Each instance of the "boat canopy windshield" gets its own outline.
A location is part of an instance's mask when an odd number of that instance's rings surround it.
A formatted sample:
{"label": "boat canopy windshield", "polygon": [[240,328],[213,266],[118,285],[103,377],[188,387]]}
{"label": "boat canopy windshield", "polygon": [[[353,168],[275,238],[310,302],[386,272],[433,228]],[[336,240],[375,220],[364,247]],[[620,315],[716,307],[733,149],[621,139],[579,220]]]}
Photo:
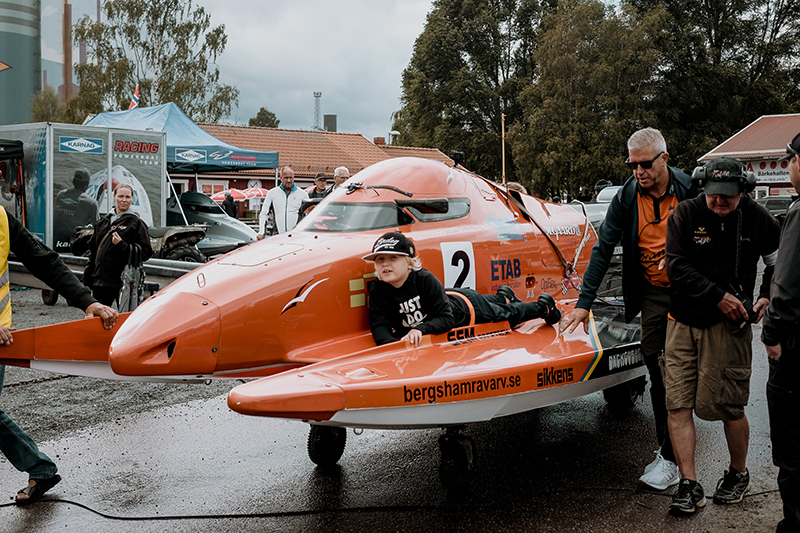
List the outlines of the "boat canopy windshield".
{"label": "boat canopy windshield", "polygon": [[400,200],[392,202],[334,202],[319,204],[300,223],[296,229],[306,231],[341,232],[353,232],[397,227],[414,223],[415,219],[421,222],[437,221],[465,217],[469,212],[469,198],[457,198],[455,199],[436,199]]}

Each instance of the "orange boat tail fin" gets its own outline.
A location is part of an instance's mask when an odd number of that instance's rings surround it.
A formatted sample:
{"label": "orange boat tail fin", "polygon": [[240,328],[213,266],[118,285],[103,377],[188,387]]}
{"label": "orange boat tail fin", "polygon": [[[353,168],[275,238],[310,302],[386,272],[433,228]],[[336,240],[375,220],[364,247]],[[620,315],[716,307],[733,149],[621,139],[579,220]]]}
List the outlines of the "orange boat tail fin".
{"label": "orange boat tail fin", "polygon": [[111,341],[120,326],[131,313],[120,314],[115,327],[110,330],[103,329],[102,319],[98,317],[51,325],[14,331],[12,344],[0,347],[0,364],[24,367],[31,367],[31,361],[53,361],[108,362],[108,355]]}

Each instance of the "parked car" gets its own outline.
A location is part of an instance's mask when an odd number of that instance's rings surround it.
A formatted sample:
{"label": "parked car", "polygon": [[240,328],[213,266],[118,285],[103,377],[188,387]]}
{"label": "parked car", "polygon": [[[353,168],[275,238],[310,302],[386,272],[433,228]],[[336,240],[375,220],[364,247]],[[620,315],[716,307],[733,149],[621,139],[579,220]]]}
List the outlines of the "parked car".
{"label": "parked car", "polygon": [[610,203],[613,198],[622,187],[620,186],[607,186],[600,191],[597,196],[596,201],[598,203]]}
{"label": "parked car", "polygon": [[782,224],[788,209],[792,202],[792,196],[785,195],[776,195],[774,196],[767,196],[756,200],[757,203],[767,208],[778,220]]}
{"label": "parked car", "polygon": [[575,201],[565,204],[577,212],[586,215],[598,232],[604,220],[608,209],[613,198],[622,186],[606,186],[599,192],[595,201],[583,204]]}
{"label": "parked car", "polygon": [[594,227],[598,232],[603,222],[610,204],[611,203],[588,203],[582,204],[578,202],[571,202],[566,205],[581,214],[585,214]]}

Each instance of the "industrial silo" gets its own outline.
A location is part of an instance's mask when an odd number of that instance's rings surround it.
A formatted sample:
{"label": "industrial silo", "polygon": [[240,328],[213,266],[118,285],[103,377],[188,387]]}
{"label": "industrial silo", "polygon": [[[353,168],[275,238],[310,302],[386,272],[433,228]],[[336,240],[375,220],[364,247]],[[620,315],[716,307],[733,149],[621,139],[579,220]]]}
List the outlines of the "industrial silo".
{"label": "industrial silo", "polygon": [[32,96],[41,89],[41,4],[40,0],[16,0],[12,2],[0,2],[0,125],[30,122]]}

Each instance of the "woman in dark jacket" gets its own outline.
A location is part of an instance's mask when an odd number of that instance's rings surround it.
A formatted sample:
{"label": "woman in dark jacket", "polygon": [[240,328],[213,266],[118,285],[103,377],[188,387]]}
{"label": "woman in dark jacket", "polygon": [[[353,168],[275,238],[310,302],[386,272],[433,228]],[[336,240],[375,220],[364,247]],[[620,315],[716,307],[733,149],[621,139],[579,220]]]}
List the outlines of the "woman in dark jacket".
{"label": "woman in dark jacket", "polygon": [[139,217],[135,210],[131,205],[133,198],[132,186],[121,183],[114,188],[115,213],[109,213],[100,219],[95,228],[94,234],[89,244],[90,252],[89,260],[83,276],[83,283],[92,289],[92,294],[99,302],[110,306],[118,296],[122,285],[121,275],[130,258],[131,246],[138,245],[141,249],[141,260],[145,261],[153,255],[147,225]]}

